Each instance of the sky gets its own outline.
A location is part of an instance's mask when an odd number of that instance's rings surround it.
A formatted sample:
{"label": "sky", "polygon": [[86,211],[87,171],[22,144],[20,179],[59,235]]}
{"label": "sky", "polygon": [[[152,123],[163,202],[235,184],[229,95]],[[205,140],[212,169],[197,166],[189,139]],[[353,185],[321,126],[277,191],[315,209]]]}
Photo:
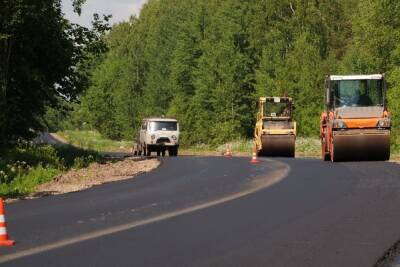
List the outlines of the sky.
{"label": "sky", "polygon": [[135,14],[138,15],[142,6],[147,0],[87,0],[85,4],[82,9],[82,14],[79,16],[73,12],[72,4],[72,0],[62,0],[63,11],[65,14],[66,18],[75,23],[80,24],[84,26],[91,26],[90,21],[91,23],[93,13],[104,14],[112,14],[113,16],[111,24],[123,21],[128,20],[130,16]]}

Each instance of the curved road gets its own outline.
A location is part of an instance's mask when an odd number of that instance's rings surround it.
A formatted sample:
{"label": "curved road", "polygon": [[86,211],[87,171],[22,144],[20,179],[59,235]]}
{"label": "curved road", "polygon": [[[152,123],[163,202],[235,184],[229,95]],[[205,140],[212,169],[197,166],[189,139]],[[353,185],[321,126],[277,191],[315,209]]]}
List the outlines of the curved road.
{"label": "curved road", "polygon": [[196,157],[165,158],[161,167],[154,171],[130,180],[103,185],[82,192],[19,202],[7,205],[8,232],[19,243],[13,248],[0,248],[0,262],[5,266],[373,266],[389,247],[400,239],[400,165],[382,162],[332,163],[309,159],[278,159],[273,161],[264,159],[257,165],[250,164],[248,158]]}

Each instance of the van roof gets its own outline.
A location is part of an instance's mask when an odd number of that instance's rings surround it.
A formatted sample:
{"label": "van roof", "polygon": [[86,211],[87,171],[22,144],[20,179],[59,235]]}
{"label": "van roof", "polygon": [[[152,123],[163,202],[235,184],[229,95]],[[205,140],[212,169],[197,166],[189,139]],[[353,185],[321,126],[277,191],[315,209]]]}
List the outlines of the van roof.
{"label": "van roof", "polygon": [[177,122],[177,120],[173,118],[167,118],[163,117],[165,118],[159,117],[153,117],[149,118],[144,118],[143,121],[155,121],[170,122]]}

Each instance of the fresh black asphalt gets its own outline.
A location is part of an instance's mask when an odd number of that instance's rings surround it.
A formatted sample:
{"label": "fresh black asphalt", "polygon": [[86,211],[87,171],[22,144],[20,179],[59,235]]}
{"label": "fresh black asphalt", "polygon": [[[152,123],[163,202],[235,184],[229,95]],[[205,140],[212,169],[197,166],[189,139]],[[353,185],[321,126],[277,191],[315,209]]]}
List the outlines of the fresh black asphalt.
{"label": "fresh black asphalt", "polygon": [[[246,196],[203,209],[126,230],[5,262],[3,266],[373,266],[386,250],[400,238],[400,165],[386,162],[331,163],[312,159],[277,159],[291,167],[289,175],[279,183]],[[272,171],[275,163],[264,161],[258,165],[251,165],[248,158],[198,157],[165,158],[162,165],[155,171],[133,179],[99,186],[82,192],[17,202],[7,206],[8,233],[18,242],[14,248],[0,248],[0,259],[5,256],[92,232],[188,207],[240,191],[256,177]]]}

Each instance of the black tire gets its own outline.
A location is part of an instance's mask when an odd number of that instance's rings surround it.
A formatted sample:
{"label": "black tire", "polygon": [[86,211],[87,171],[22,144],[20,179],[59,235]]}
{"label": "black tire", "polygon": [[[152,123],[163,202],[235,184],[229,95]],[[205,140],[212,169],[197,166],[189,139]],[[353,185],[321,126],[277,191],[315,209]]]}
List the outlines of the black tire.
{"label": "black tire", "polygon": [[157,156],[159,157],[161,153],[160,149],[158,149],[157,152]]}
{"label": "black tire", "polygon": [[166,151],[164,148],[161,152],[162,157],[165,157],[166,153]]}
{"label": "black tire", "polygon": [[145,156],[151,156],[151,152],[148,146],[146,146],[145,152]]}
{"label": "black tire", "polygon": [[169,156],[174,156],[174,157],[178,155],[178,148],[176,147],[171,147],[170,149],[169,147],[168,153],[169,151]]}
{"label": "black tire", "polygon": [[330,161],[331,159],[330,157],[330,153],[326,153],[325,149],[325,145],[322,141],[321,143],[321,149],[322,159],[325,161]]}
{"label": "black tire", "polygon": [[335,155],[335,148],[334,144],[332,144],[330,154],[330,158],[331,162],[337,162],[339,161],[337,157]]}

